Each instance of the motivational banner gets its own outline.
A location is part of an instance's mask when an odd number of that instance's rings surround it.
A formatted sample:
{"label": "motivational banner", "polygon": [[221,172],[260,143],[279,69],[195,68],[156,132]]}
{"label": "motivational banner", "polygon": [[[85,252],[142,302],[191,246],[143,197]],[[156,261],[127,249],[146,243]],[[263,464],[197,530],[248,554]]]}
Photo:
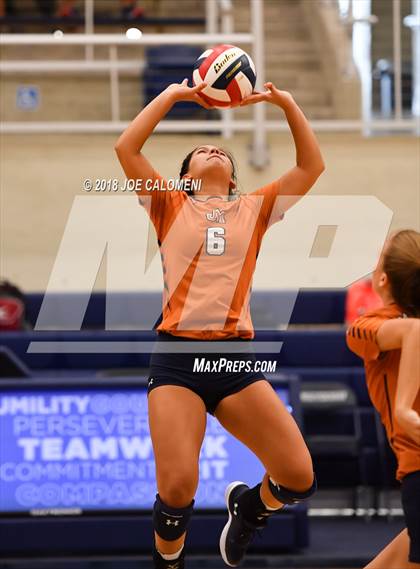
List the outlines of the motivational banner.
{"label": "motivational banner", "polygon": [[[147,412],[147,394],[145,388],[127,389],[89,389],[36,390],[7,392],[0,395],[0,512],[29,512],[40,515],[56,510],[78,513],[89,510],[151,509],[153,505],[156,492],[155,466]],[[207,414],[207,428],[200,455],[200,481],[196,497],[196,508],[224,508],[224,488],[232,481],[239,479],[253,486],[263,478],[264,470],[260,462],[247,448],[228,433],[213,416]],[[285,403],[289,404],[287,387],[275,389]]]}

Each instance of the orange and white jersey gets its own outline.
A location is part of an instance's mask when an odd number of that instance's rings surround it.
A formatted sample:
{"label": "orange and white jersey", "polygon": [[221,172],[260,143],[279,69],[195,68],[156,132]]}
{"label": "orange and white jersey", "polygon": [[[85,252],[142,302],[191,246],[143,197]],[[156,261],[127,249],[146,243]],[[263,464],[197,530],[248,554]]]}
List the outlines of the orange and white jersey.
{"label": "orange and white jersey", "polygon": [[[188,196],[184,191],[153,190],[146,197],[144,192],[138,193],[139,203],[145,207],[155,228],[162,260],[163,278],[164,283],[162,319],[157,329],[174,335],[204,340],[218,340],[237,337],[249,339],[255,337],[250,312],[250,294],[256,262],[264,233],[273,223],[283,218],[274,184],[270,184],[252,193],[228,201],[218,196],[211,196],[205,202]],[[153,181],[159,180],[158,185],[166,187],[163,179],[154,171]]]}
{"label": "orange and white jersey", "polygon": [[[382,324],[391,319],[403,317],[403,312],[395,303],[371,311],[357,319],[347,330],[347,346],[364,360],[368,391],[373,404],[380,414],[381,418],[386,430],[388,439],[398,461],[397,479],[402,480],[407,474],[420,470],[420,446],[405,433],[398,423],[395,417],[395,400],[397,389],[401,355],[401,349],[397,349],[381,352],[377,340],[377,333]],[[412,408],[420,414],[420,393],[418,393]]]}

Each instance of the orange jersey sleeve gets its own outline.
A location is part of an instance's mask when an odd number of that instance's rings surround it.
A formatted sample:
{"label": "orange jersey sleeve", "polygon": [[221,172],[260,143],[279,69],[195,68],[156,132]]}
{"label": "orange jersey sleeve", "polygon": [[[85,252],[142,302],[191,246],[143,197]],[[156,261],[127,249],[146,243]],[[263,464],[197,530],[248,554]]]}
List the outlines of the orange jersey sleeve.
{"label": "orange jersey sleeve", "polygon": [[381,351],[377,343],[377,333],[380,327],[387,319],[386,317],[377,316],[376,314],[368,314],[360,317],[348,328],[346,336],[348,348],[361,357],[365,362],[377,359]]}
{"label": "orange jersey sleeve", "polygon": [[281,210],[279,196],[276,182],[272,182],[248,194],[251,196],[263,196],[263,200],[260,212],[259,219],[265,232],[271,225],[284,218],[284,211]]}
{"label": "orange jersey sleeve", "polygon": [[155,170],[153,170],[152,176],[144,181],[148,192],[146,196],[144,191],[137,191],[138,201],[146,210],[156,230],[158,241],[162,242],[176,216],[182,207],[187,197],[184,191],[180,190],[168,190],[166,180]]}

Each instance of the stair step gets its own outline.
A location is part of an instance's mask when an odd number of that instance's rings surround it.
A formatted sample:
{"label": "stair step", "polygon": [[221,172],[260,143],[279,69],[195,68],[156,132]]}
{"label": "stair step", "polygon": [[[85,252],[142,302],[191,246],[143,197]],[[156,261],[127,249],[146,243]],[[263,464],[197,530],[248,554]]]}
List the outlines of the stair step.
{"label": "stair step", "polygon": [[309,54],[313,54],[314,50],[313,45],[310,41],[305,41],[295,42],[284,40],[278,41],[274,41],[266,40],[266,50],[267,54],[276,53],[283,53],[287,54],[292,53],[301,53],[305,55]]}
{"label": "stair step", "polygon": [[267,66],[269,64],[271,69],[274,64],[278,67],[280,72],[295,72],[304,73],[311,72],[315,70],[321,72],[320,62],[316,59],[312,60],[301,59],[301,60],[296,59],[282,58],[278,57],[276,60],[267,62]]}
{"label": "stair step", "polygon": [[[264,0],[264,11],[266,80],[271,80],[280,88],[291,91],[309,118],[332,118],[331,96],[323,75],[320,57],[314,47],[308,27],[303,16],[301,2],[310,0]],[[43,108],[29,116],[27,112],[21,118],[28,120],[39,120],[40,113],[49,113],[48,120],[80,120],[84,118],[92,120],[106,120],[110,118],[110,100],[109,79],[107,73],[90,75],[75,74],[46,75],[40,79],[35,75],[6,75],[1,78],[6,86],[8,104],[12,114],[16,114],[14,98],[17,84],[24,78],[25,82],[40,85]],[[83,46],[57,46],[52,50],[50,46],[21,47],[5,46],[2,52],[2,60],[42,59],[40,60],[57,59],[73,60],[84,59],[85,51]],[[205,5],[202,0],[158,0],[144,0],[141,4],[149,16],[179,16],[181,6],[183,15],[190,17],[204,17]],[[130,120],[138,113],[143,104],[143,90],[140,76],[120,74],[121,120]],[[249,0],[233,0],[235,32],[249,32],[251,19]],[[118,50],[119,58],[126,60],[144,62],[144,46],[135,47],[121,46]],[[145,34],[166,31],[172,33],[185,33],[202,32],[202,27],[178,27],[145,28]],[[97,45],[94,49],[96,59],[109,59],[109,47]],[[100,33],[122,33],[127,27],[100,26]],[[111,7],[107,8],[109,0],[94,0],[97,11],[112,12]],[[283,117],[281,111],[270,105],[266,109],[269,118]],[[253,108],[236,110],[238,117],[251,116]],[[243,50],[250,51],[250,45],[242,45]],[[118,3],[112,8],[115,12],[119,11]],[[4,120],[12,120],[8,115]]]}

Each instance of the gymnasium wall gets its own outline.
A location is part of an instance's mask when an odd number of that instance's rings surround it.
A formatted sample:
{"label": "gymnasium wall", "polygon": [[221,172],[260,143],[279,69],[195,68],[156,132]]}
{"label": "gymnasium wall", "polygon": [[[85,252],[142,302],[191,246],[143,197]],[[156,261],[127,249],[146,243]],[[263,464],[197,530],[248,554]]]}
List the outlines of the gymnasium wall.
{"label": "gymnasium wall", "polygon": [[[1,141],[1,260],[0,275],[16,283],[27,291],[41,291],[46,289],[75,197],[88,195],[82,188],[84,178],[125,179],[113,149],[117,135],[3,135]],[[329,195],[374,195],[394,212],[391,229],[406,227],[420,229],[420,168],[418,158],[419,140],[411,136],[364,138],[357,134],[321,133],[319,138],[326,163],[326,170],[310,193]],[[286,133],[270,135],[270,165],[262,171],[256,171],[248,163],[250,135],[237,135],[227,142],[214,135],[156,135],[146,144],[145,153],[157,170],[166,177],[177,177],[181,161],[190,149],[201,143],[220,144],[233,152],[238,164],[239,190],[248,192],[276,178],[294,164],[294,149],[291,137]],[[137,231],[130,231],[125,218],[117,209],[112,224],[121,224],[121,230],[124,234],[124,244],[120,262],[132,280],[125,275],[121,285],[114,279],[112,288],[161,289],[161,277],[158,255],[146,279],[144,276],[144,258],[138,259],[138,243],[146,251],[148,226],[146,214],[142,212]],[[255,281],[255,288],[264,287],[264,282],[272,282],[272,266],[281,263],[276,244],[276,228],[272,228],[266,236],[266,242],[259,259]],[[84,228],[81,242],[73,252],[75,259],[82,258],[95,234],[95,225],[100,226],[102,220],[98,218]],[[104,290],[106,281],[106,258],[105,254],[95,284],[95,290]],[[65,289],[70,286],[64,275],[57,287]],[[353,223],[355,232],[361,232],[360,221],[356,218]],[[132,195],[132,208],[138,208],[136,198]],[[102,196],[91,192],[92,200]],[[115,195],[107,194],[107,199],[115,199]]]}

